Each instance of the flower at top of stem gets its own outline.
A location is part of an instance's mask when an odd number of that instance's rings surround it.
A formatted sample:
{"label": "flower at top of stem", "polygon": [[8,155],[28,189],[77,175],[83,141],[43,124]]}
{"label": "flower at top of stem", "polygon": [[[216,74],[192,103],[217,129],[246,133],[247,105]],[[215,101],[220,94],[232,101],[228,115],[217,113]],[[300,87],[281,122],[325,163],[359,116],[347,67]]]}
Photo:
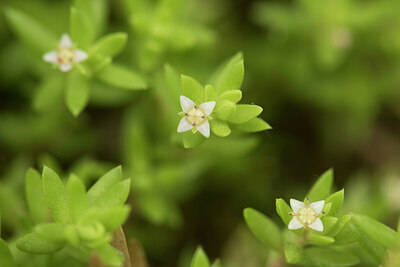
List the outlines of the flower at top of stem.
{"label": "flower at top of stem", "polygon": [[290,199],[290,205],[293,211],[289,215],[294,216],[289,223],[288,228],[290,230],[294,230],[299,229],[303,227],[307,230],[310,228],[322,232],[323,230],[323,224],[320,217],[326,213],[322,211],[326,202],[323,200],[311,203],[309,203],[309,199],[307,196],[305,203],[294,199]]}
{"label": "flower at top of stem", "polygon": [[182,95],[180,99],[181,106],[184,113],[184,117],[181,120],[178,126],[177,131],[179,133],[185,132],[190,130],[195,127],[204,137],[208,138],[210,135],[210,131],[209,116],[212,112],[215,106],[216,102],[212,101],[203,103],[197,106],[193,101],[186,97]]}
{"label": "flower at top of stem", "polygon": [[71,39],[68,34],[64,33],[61,38],[58,46],[57,50],[53,50],[43,55],[43,60],[47,62],[59,65],[59,69],[63,72],[66,72],[72,69],[74,63],[77,63],[86,60],[88,56],[87,53],[82,50],[73,48],[73,43]]}

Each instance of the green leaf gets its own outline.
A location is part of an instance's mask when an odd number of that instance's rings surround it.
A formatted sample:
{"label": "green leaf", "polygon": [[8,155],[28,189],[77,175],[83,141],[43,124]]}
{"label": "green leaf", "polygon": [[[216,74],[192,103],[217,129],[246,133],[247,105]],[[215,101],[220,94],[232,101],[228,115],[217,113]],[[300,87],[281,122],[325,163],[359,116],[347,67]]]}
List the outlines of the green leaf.
{"label": "green leaf", "polygon": [[47,210],[47,205],[44,193],[43,188],[42,180],[40,174],[34,169],[30,168],[27,172],[25,178],[25,190],[28,207],[31,215],[33,219],[36,223],[47,222],[50,218],[50,214],[48,208]]}
{"label": "green leaf", "polygon": [[129,194],[130,188],[130,179],[127,179],[120,182],[119,182],[112,186],[106,191],[96,199],[94,203],[92,203],[92,206],[100,209],[104,209],[111,208],[117,206],[123,205],[127,199]]}
{"label": "green leaf", "polygon": [[270,129],[272,129],[272,128],[268,123],[263,120],[259,118],[253,118],[246,122],[241,124],[235,125],[235,128],[241,131],[246,132],[258,132]]}
{"label": "green leaf", "polygon": [[231,90],[239,90],[242,84],[244,75],[244,66],[241,52],[239,53],[233,57],[225,64],[219,68],[212,78],[212,83],[216,89],[216,91],[220,94],[226,91]]}
{"label": "green leaf", "polygon": [[15,267],[17,266],[15,261],[8,246],[4,240],[0,239],[0,266],[9,267]]}
{"label": "green leaf", "polygon": [[88,199],[87,199],[85,187],[81,180],[76,175],[72,174],[69,179],[67,184],[69,211],[71,218],[72,222],[77,222],[82,215],[84,214],[88,207]]}
{"label": "green leaf", "polygon": [[319,235],[320,234],[309,233],[308,238],[311,243],[314,244],[323,246],[331,244],[335,242],[335,239],[331,237],[327,236]]}
{"label": "green leaf", "polygon": [[277,251],[280,251],[282,248],[282,242],[281,231],[273,221],[261,213],[255,210],[247,207],[244,211],[244,216],[246,223],[253,234],[264,244],[268,246]]}
{"label": "green leaf", "polygon": [[204,89],[202,85],[194,79],[191,77],[183,75],[181,75],[181,79],[183,95],[187,97],[197,104],[197,105],[201,104],[204,100]]}
{"label": "green leaf", "polygon": [[349,223],[350,229],[352,234],[359,244],[377,264],[382,264],[384,261],[386,257],[387,251],[384,246],[376,242],[361,228],[355,224],[351,223]]}
{"label": "green leaf", "polygon": [[70,24],[71,28],[70,28],[72,40],[76,43],[78,47],[80,47],[84,49],[88,49],[94,40],[95,36],[94,29],[90,22],[90,20],[85,13],[79,11],[75,8],[71,6],[70,20]]}
{"label": "green leaf", "polygon": [[229,120],[229,122],[237,124],[245,123],[261,114],[262,110],[263,110],[260,106],[247,104],[239,104],[237,105],[236,106],[236,110],[232,117]]}
{"label": "green leaf", "polygon": [[372,218],[365,215],[352,215],[352,222],[356,225],[366,233],[376,242],[388,248],[396,247],[400,245],[400,240],[397,233],[389,227],[379,222]]}
{"label": "green leaf", "polygon": [[36,111],[43,112],[50,112],[60,106],[60,103],[63,103],[64,97],[64,87],[63,85],[64,81],[60,75],[52,74],[44,79],[40,85],[36,89],[33,101],[33,105]]}
{"label": "green leaf", "polygon": [[124,261],[124,257],[121,252],[120,252],[109,244],[105,244],[95,250],[99,253],[98,254],[105,265],[110,266],[121,266],[122,262]]}
{"label": "green leaf", "polygon": [[221,261],[218,259],[216,259],[211,265],[211,267],[221,267],[222,265],[221,266]]}
{"label": "green leaf", "polygon": [[336,224],[327,232],[327,234],[334,237],[336,235],[348,224],[351,219],[351,216],[349,215],[345,215],[343,216],[337,220]]}
{"label": "green leaf", "polygon": [[210,265],[209,259],[201,247],[198,247],[193,257],[191,262],[190,267],[209,267]]}
{"label": "green leaf", "polygon": [[89,204],[93,204],[95,200],[106,192],[109,188],[117,183],[122,180],[122,168],[121,166],[117,166],[105,174],[88,190],[87,195],[89,202]]}
{"label": "green leaf", "polygon": [[66,90],[66,103],[68,108],[75,117],[76,117],[83,111],[89,101],[90,89],[89,79],[76,70],[74,70],[69,73],[68,78]]}
{"label": "green leaf", "polygon": [[61,243],[66,241],[65,234],[65,230],[67,226],[67,224],[63,223],[47,223],[43,224],[40,224],[35,227],[36,233],[41,237],[49,241],[57,243]]}
{"label": "green leaf", "polygon": [[309,197],[310,201],[313,202],[326,199],[329,195],[333,181],[333,171],[331,168],[322,174],[312,187],[309,192],[308,191],[307,197]]}
{"label": "green leaf", "polygon": [[323,228],[324,228],[322,233],[320,234],[325,235],[330,231],[336,224],[338,220],[338,218],[336,217],[324,215],[321,219],[323,223]]}
{"label": "green leaf", "polygon": [[43,53],[47,52],[53,49],[57,46],[57,38],[50,32],[40,23],[33,18],[21,11],[17,9],[7,7],[5,10],[5,14],[9,24],[14,33],[26,44],[37,50],[38,52]]}
{"label": "green leaf", "polygon": [[226,91],[220,95],[220,99],[232,101],[231,102],[237,103],[241,100],[242,96],[242,94],[241,90],[230,90]]}
{"label": "green leaf", "polygon": [[198,132],[194,134],[190,131],[186,131],[188,132],[183,133],[183,144],[184,148],[189,149],[197,146],[203,142],[206,138],[199,133]]}
{"label": "green leaf", "polygon": [[331,195],[326,199],[326,203],[332,203],[331,209],[329,214],[333,216],[337,214],[340,210],[342,206],[344,198],[344,189],[341,190],[336,192]]}
{"label": "green leaf", "polygon": [[211,101],[216,101],[217,99],[217,94],[213,86],[211,85],[206,85],[205,88],[205,100],[206,102]]}
{"label": "green leaf", "polygon": [[353,266],[359,264],[359,259],[355,256],[349,252],[331,248],[323,247],[312,247],[304,250],[306,258],[312,261],[315,266]]}
{"label": "green leaf", "polygon": [[216,119],[214,119],[210,121],[210,125],[212,132],[216,135],[220,137],[225,137],[230,135],[231,134],[231,130],[227,122]]}
{"label": "green leaf", "polygon": [[133,90],[147,89],[147,84],[143,77],[137,73],[129,69],[119,65],[113,64],[109,64],[111,65],[106,66],[100,70],[96,73],[96,77],[101,81],[108,84],[119,88]]}
{"label": "green leaf", "polygon": [[276,200],[276,210],[278,214],[281,218],[283,222],[284,222],[287,226],[292,219],[292,216],[291,216],[288,214],[292,212],[292,210],[290,207],[283,199],[279,198],[277,199]]}
{"label": "green leaf", "polygon": [[215,108],[214,112],[216,117],[222,120],[229,120],[235,112],[236,110],[236,104],[228,100],[222,100],[217,102]]}
{"label": "green leaf", "polygon": [[61,249],[65,246],[65,243],[61,242],[63,243],[52,242],[41,237],[36,233],[31,233],[20,237],[17,241],[16,246],[22,251],[29,253],[36,254],[48,254],[53,253],[60,250]]}
{"label": "green leaf", "polygon": [[47,204],[52,213],[53,218],[57,222],[65,222],[65,223],[69,221],[69,213],[67,199],[67,195],[66,191],[62,182],[56,173],[52,170],[46,166],[44,166],[42,176],[43,188],[45,197]]}
{"label": "green leaf", "polygon": [[105,57],[113,57],[120,53],[125,46],[127,42],[127,34],[125,33],[119,32],[117,33],[112,33],[105,36],[100,39],[91,47],[90,52],[91,55],[101,55]]}
{"label": "green leaf", "polygon": [[129,216],[130,208],[129,206],[125,205],[126,206],[122,206],[112,207],[108,209],[99,211],[96,214],[97,220],[103,224],[108,232],[112,232],[124,223],[128,217]]}
{"label": "green leaf", "polygon": [[304,257],[304,254],[302,248],[291,243],[286,243],[284,247],[284,253],[286,261],[290,264],[294,264],[298,263],[302,261]]}

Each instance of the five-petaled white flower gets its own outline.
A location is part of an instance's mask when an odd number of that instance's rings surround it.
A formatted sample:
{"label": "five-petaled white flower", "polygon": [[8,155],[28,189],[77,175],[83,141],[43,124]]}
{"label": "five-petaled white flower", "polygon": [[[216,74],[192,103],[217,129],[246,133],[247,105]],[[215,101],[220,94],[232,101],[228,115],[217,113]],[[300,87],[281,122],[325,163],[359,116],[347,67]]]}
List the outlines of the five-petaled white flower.
{"label": "five-petaled white flower", "polygon": [[322,211],[326,202],[323,200],[311,203],[309,203],[309,197],[306,198],[306,203],[294,199],[290,199],[290,205],[293,211],[290,215],[294,216],[292,220],[289,223],[288,228],[291,230],[295,230],[303,227],[307,230],[310,228],[319,231],[323,231],[323,224],[320,217],[326,213]]}
{"label": "five-petaled white flower", "polygon": [[43,55],[43,60],[50,63],[58,64],[61,71],[66,72],[72,69],[74,63],[77,63],[86,60],[88,56],[87,53],[79,49],[74,49],[72,41],[68,34],[64,33],[61,38],[57,49],[49,52]]}
{"label": "five-petaled white flower", "polygon": [[190,99],[182,95],[180,99],[181,106],[184,113],[184,117],[181,120],[178,126],[177,131],[179,133],[185,132],[191,130],[194,126],[204,137],[208,138],[210,135],[210,125],[208,120],[208,116],[212,113],[216,103],[217,102],[213,101],[203,103],[198,106]]}

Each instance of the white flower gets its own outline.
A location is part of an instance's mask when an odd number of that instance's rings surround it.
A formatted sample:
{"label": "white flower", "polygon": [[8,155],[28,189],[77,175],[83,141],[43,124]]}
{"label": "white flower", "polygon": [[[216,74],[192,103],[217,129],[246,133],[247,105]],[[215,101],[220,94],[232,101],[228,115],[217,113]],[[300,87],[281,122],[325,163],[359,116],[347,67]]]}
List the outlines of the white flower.
{"label": "white flower", "polygon": [[191,100],[184,96],[180,96],[180,100],[182,109],[184,113],[184,117],[181,120],[178,126],[177,131],[179,133],[185,132],[190,130],[194,127],[204,136],[207,138],[210,136],[210,125],[207,117],[211,114],[215,106],[216,102],[212,101],[203,103],[198,106]]}
{"label": "white flower", "polygon": [[293,211],[294,212],[289,214],[295,217],[290,221],[288,226],[289,230],[295,230],[303,227],[308,230],[309,228],[313,229],[317,231],[323,231],[323,224],[320,218],[326,212],[322,212],[325,204],[324,200],[319,201],[309,204],[309,197],[306,198],[306,203],[294,199],[290,199],[290,205]]}
{"label": "white flower", "polygon": [[86,60],[88,56],[87,53],[79,49],[74,49],[72,41],[68,34],[63,34],[61,38],[57,49],[49,52],[43,55],[43,60],[50,63],[58,64],[61,71],[66,72],[72,69],[74,63],[77,63]]}

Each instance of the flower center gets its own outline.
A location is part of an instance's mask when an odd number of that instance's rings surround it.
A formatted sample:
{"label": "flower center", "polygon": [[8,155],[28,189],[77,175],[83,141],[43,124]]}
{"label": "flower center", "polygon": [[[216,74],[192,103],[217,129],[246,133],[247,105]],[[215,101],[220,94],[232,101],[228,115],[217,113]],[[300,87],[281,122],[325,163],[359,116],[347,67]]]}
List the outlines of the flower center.
{"label": "flower center", "polygon": [[193,126],[197,126],[201,124],[205,121],[205,116],[204,111],[197,106],[195,106],[186,113],[185,115],[189,123],[193,125]]}
{"label": "flower center", "polygon": [[301,223],[302,223],[305,225],[309,225],[313,223],[319,215],[319,214],[316,213],[315,210],[310,207],[308,207],[306,206],[299,211],[297,216]]}
{"label": "flower center", "polygon": [[61,64],[72,64],[74,61],[75,57],[74,50],[70,48],[59,48],[58,53],[58,62]]}

